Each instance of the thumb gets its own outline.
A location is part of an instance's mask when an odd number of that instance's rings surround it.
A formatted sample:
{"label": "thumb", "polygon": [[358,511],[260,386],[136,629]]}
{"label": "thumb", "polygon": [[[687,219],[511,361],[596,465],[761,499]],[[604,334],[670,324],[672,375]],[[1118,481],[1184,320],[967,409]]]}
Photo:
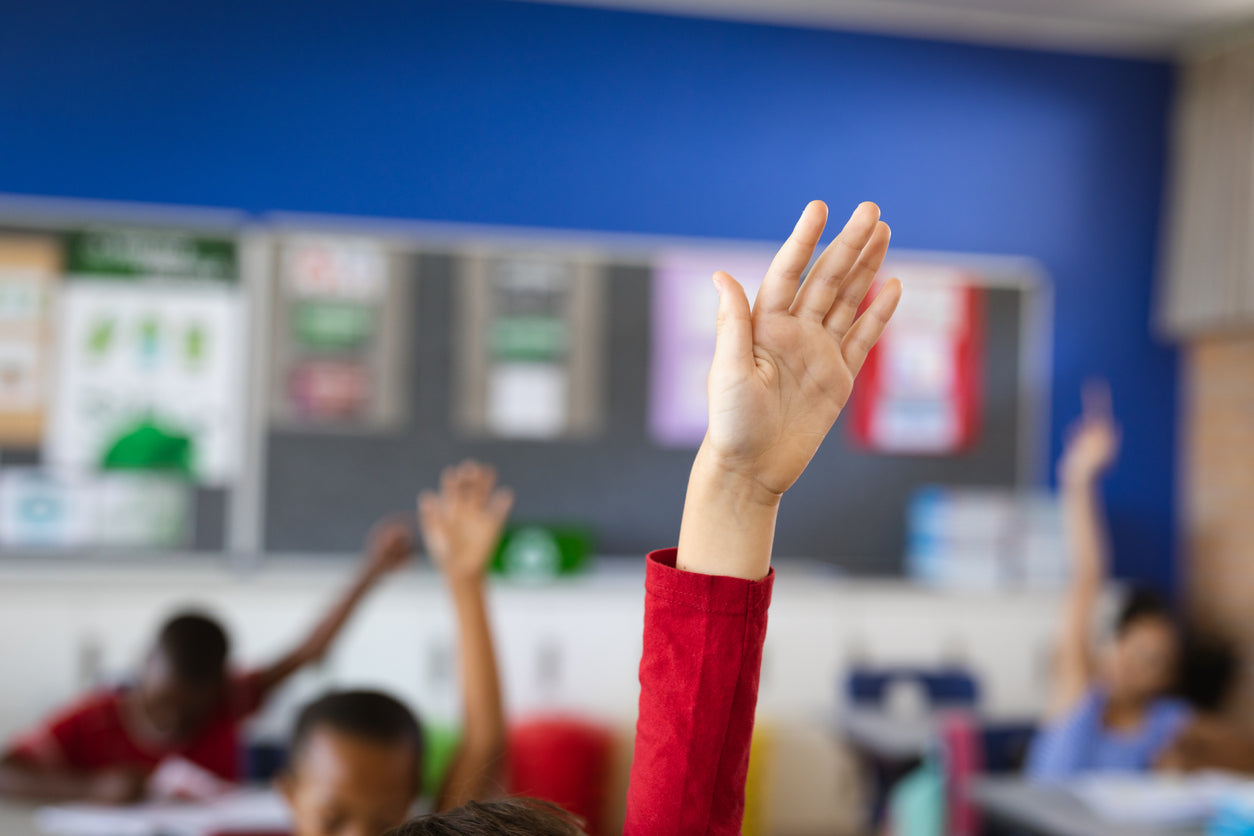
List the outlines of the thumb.
{"label": "thumb", "polygon": [[719,294],[719,303],[717,325],[717,338],[713,364],[713,370],[738,376],[747,374],[753,365],[753,337],[750,307],[744,288],[732,277],[720,270],[712,277]]}

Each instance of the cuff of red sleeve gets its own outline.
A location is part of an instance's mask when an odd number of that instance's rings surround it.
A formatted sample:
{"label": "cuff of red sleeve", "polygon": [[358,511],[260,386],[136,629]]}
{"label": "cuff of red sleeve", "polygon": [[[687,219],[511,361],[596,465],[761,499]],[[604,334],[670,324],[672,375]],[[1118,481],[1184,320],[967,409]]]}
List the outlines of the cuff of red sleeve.
{"label": "cuff of red sleeve", "polygon": [[683,571],[676,568],[677,549],[671,548],[651,552],[647,559],[646,590],[648,594],[678,604],[713,613],[759,615],[769,608],[773,588],[774,572],[773,567],[766,577],[757,581]]}

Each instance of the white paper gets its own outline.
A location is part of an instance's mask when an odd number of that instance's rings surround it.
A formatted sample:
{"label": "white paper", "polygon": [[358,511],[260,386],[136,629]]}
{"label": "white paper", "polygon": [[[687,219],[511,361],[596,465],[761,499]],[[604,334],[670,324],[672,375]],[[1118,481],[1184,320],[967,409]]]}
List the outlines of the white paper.
{"label": "white paper", "polygon": [[511,362],[497,364],[490,370],[488,386],[487,424],[493,434],[502,437],[541,439],[559,437],[565,430],[568,422],[569,376],[563,366],[550,363]]}
{"label": "white paper", "polygon": [[290,816],[284,803],[272,791],[249,791],[233,794],[204,804],[176,804],[170,803],[148,804],[122,808],[83,804],[75,804],[42,808],[36,815],[37,825],[50,836],[200,836],[233,830],[285,831],[290,825]]}
{"label": "white paper", "polygon": [[58,370],[44,460],[55,466],[95,470],[112,443],[142,420],[156,420],[192,438],[195,459],[192,466],[199,481],[220,486],[230,481],[240,466],[244,387],[244,321],[241,298],[232,284],[206,282],[80,280],[67,282],[63,291],[58,344]]}

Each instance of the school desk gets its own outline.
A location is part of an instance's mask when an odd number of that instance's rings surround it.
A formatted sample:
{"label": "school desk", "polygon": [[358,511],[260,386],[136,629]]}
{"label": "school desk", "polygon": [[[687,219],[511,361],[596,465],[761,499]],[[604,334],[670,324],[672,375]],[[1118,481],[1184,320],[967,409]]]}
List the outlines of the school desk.
{"label": "school desk", "polygon": [[1039,836],[1203,836],[1205,828],[1158,828],[1137,824],[1112,823],[1096,816],[1075,796],[1064,788],[1044,786],[1027,782],[1019,778],[980,778],[974,782],[970,795],[989,821]]}

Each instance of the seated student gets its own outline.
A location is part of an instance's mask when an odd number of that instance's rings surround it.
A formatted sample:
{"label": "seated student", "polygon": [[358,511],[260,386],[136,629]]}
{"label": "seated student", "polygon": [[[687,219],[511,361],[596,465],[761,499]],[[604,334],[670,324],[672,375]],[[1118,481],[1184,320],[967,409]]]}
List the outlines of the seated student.
{"label": "seated student", "polygon": [[[625,829],[627,836],[735,836],[741,832],[746,777],[773,574],[769,564],[779,499],[801,475],[847,401],[855,377],[894,310],[902,289],[896,280],[889,281],[860,317],[857,313],[886,253],[890,233],[873,204],[862,204],[798,287],[827,219],[825,205],[811,203],[771,265],[752,311],[742,287],[724,272],[714,275],[720,298],[717,346],[708,384],[710,424],[689,478],[678,548],[652,553],[647,561],[644,651],[640,667],[641,695]],[[580,832],[568,817],[542,806],[506,800],[418,819],[392,832],[392,836],[445,836],[475,834],[569,836]]]}
{"label": "seated student", "polygon": [[[297,721],[287,768],[277,784],[291,809],[295,836],[378,836],[406,819],[419,793],[424,756],[422,727],[412,713],[395,699],[382,694],[358,691],[331,693],[308,706]],[[424,493],[418,502],[422,534],[433,561],[443,574],[458,620],[463,704],[463,728],[459,744],[433,808],[446,811],[474,800],[499,794],[506,733],[495,657],[484,592],[484,576],[514,502],[510,491],[496,488],[496,473],[480,464],[469,462],[444,470],[440,494]]]}
{"label": "seated student", "polygon": [[106,804],[135,802],[145,794],[149,777],[164,760],[178,757],[225,781],[239,780],[242,760],[239,733],[240,721],[256,711],[279,686],[300,669],[323,658],[336,636],[368,592],[387,574],[408,561],[413,547],[407,527],[386,521],[373,532],[357,577],[301,644],[269,666],[236,674],[228,670],[229,641],[223,628],[210,617],[190,612],[173,617],[162,627],[133,684],[91,693],[12,742],[0,757],[0,795],[43,800],[88,800]]}
{"label": "seated student", "polygon": [[1072,431],[1058,469],[1073,566],[1056,658],[1048,718],[1030,750],[1026,771],[1030,779],[1054,780],[1085,772],[1113,770],[1148,770],[1191,721],[1189,706],[1171,695],[1177,684],[1181,652],[1181,634],[1166,603],[1145,592],[1133,593],[1125,602],[1115,624],[1113,639],[1098,659],[1090,650],[1089,633],[1106,575],[1109,554],[1100,502],[1100,478],[1114,460],[1119,446],[1119,432],[1111,415],[1109,392],[1105,385],[1086,386],[1083,417]]}

